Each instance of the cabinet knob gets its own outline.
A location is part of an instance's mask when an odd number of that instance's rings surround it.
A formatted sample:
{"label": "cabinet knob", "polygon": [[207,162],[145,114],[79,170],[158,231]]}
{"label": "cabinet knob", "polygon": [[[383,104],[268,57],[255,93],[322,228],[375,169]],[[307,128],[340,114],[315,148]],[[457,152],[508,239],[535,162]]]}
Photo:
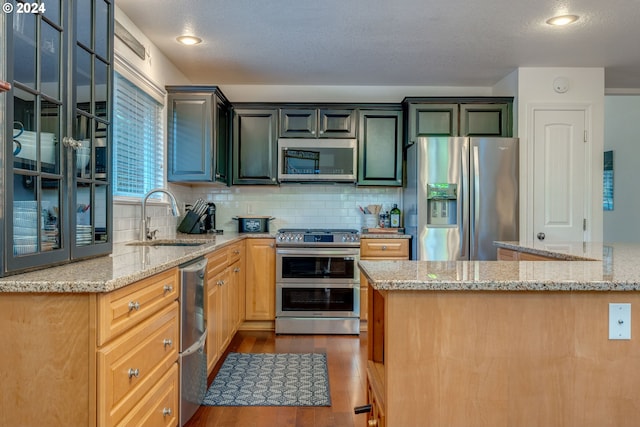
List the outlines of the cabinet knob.
{"label": "cabinet knob", "polygon": [[239,273],[240,272],[240,268],[238,267],[237,267],[233,270],[235,273]]}
{"label": "cabinet knob", "polygon": [[164,293],[171,293],[173,290],[173,286],[171,285],[164,285],[163,289],[164,291]]}
{"label": "cabinet knob", "polygon": [[238,254],[240,254],[240,250],[237,250],[237,249],[232,252],[237,255]]}
{"label": "cabinet knob", "polygon": [[129,313],[130,312],[134,310],[138,311],[140,308],[140,303],[136,301],[130,301],[128,304]]}
{"label": "cabinet knob", "polygon": [[130,368],[128,371],[128,375],[129,379],[133,378],[134,377],[139,377],[139,369]]}
{"label": "cabinet knob", "polygon": [[172,346],[172,340],[170,339],[164,339],[163,341],[163,345],[166,349],[167,346]]}
{"label": "cabinet knob", "polygon": [[162,415],[163,413],[163,417],[170,416],[172,415],[172,409],[170,408],[163,408]]}
{"label": "cabinet knob", "polygon": [[382,248],[382,250],[387,250],[387,246],[385,245],[383,245]]}
{"label": "cabinet knob", "polygon": [[377,427],[378,425],[378,420],[376,419],[369,419],[367,422],[367,426],[370,427]]}
{"label": "cabinet knob", "polygon": [[541,232],[537,234],[537,238],[542,241],[543,240],[544,240],[546,236],[545,237],[545,233]]}
{"label": "cabinet knob", "polygon": [[217,285],[221,286],[224,285],[224,280],[218,280],[217,283]]}

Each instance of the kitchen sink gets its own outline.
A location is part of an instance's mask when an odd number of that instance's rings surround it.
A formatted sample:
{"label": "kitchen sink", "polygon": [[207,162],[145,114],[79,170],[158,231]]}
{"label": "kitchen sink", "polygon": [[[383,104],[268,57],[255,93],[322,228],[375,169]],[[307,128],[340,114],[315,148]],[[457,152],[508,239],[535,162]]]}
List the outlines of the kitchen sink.
{"label": "kitchen sink", "polygon": [[208,242],[206,241],[182,240],[178,239],[176,240],[160,239],[162,240],[156,240],[138,241],[127,243],[127,245],[140,246],[199,246]]}

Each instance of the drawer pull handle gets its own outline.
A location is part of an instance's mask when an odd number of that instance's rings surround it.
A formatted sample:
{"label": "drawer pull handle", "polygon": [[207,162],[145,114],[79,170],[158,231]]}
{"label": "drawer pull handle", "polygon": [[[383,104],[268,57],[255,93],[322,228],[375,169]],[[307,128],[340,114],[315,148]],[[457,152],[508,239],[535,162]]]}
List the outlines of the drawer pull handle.
{"label": "drawer pull handle", "polygon": [[139,369],[135,368],[137,369],[130,368],[128,371],[128,375],[129,379],[133,378],[134,377],[138,378],[139,376]]}
{"label": "drawer pull handle", "polygon": [[173,291],[173,286],[168,284],[169,285],[164,285],[163,289],[165,293],[169,293]]}
{"label": "drawer pull handle", "polygon": [[128,304],[129,312],[133,311],[134,310],[138,311],[140,308],[140,303],[136,301],[130,301]]}
{"label": "drawer pull handle", "polygon": [[164,347],[171,346],[172,346],[172,340],[170,339],[164,339],[163,341],[163,345]]}
{"label": "drawer pull handle", "polygon": [[386,244],[385,246],[384,244],[382,247],[382,250],[386,250],[387,248]]}
{"label": "drawer pull handle", "polygon": [[163,408],[162,415],[163,413],[163,417],[170,416],[172,415],[172,411],[171,408]]}

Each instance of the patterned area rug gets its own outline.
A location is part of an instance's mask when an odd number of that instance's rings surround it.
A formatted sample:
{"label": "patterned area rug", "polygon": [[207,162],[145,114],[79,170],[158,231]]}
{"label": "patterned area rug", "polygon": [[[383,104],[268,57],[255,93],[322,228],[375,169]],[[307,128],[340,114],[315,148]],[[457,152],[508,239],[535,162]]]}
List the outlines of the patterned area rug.
{"label": "patterned area rug", "polygon": [[229,353],[208,391],[202,404],[208,406],[331,406],[329,390],[326,354],[312,353],[287,353],[273,354],[251,353]]}

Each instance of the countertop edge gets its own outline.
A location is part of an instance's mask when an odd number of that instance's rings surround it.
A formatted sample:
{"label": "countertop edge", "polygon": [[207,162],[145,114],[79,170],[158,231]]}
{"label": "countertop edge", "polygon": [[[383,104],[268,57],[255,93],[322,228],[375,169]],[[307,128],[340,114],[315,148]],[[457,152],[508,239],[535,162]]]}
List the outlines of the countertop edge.
{"label": "countertop edge", "polygon": [[[247,233],[228,236],[222,241],[216,240],[205,243],[199,246],[190,247],[187,252],[180,253],[160,263],[128,273],[112,279],[96,280],[84,280],[80,278],[83,272],[105,268],[116,268],[113,264],[113,254],[69,263],[66,264],[0,278],[0,293],[31,293],[35,294],[52,293],[101,293],[110,292],[127,286],[138,281],[178,266],[242,240],[250,238],[274,238],[273,234],[259,233]],[[128,247],[130,242],[116,244]],[[198,234],[188,240],[198,240]],[[145,246],[134,246],[143,251]]]}

